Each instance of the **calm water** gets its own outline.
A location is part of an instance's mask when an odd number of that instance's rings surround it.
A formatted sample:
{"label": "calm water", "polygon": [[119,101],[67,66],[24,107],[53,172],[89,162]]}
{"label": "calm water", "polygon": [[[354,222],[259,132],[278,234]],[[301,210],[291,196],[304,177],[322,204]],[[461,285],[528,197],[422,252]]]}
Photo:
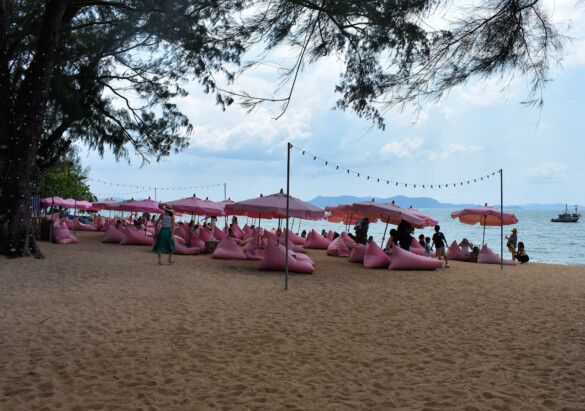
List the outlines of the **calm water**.
{"label": "calm water", "polygon": [[[510,210],[518,217],[519,223],[513,226],[504,226],[504,236],[509,235],[512,227],[516,227],[518,231],[518,241],[524,242],[527,253],[532,261],[536,262],[573,265],[585,265],[585,232],[583,228],[585,217],[576,223],[551,223],[550,219],[557,216],[562,210]],[[460,241],[464,236],[474,244],[480,244],[482,240],[483,228],[477,224],[473,226],[461,223],[457,220],[450,217],[451,212],[456,210],[438,209],[421,209],[420,211],[439,221],[442,231],[450,244],[454,240]],[[336,224],[323,221],[316,221],[300,220],[300,231],[315,228],[319,233],[323,229],[327,230],[331,229],[341,233],[345,227],[341,224]],[[485,227],[485,241],[490,248],[500,255],[500,227]],[[384,223],[370,224],[369,233],[379,245],[381,241],[385,227]],[[415,231],[415,238],[422,233],[426,236],[433,237],[434,229],[430,227]],[[266,228],[278,226],[278,220],[262,220],[262,226]],[[507,250],[504,238],[504,258],[510,258],[510,254]],[[295,218],[293,231],[298,232],[299,220]],[[239,222],[242,227],[246,222],[246,217],[239,217]],[[388,225],[388,231],[396,226]],[[251,218],[248,223],[252,223]]]}

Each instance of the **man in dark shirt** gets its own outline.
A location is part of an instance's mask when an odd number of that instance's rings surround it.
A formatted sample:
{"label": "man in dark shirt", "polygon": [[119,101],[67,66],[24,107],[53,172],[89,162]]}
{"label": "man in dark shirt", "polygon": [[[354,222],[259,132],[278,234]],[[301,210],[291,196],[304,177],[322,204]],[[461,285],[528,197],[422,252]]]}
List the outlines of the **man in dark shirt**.
{"label": "man in dark shirt", "polygon": [[440,226],[436,224],[435,229],[435,233],[432,238],[432,242],[431,249],[433,246],[435,247],[436,255],[440,260],[443,256],[445,263],[445,267],[449,269],[448,261],[446,256],[445,247],[447,241],[445,237],[441,231],[440,233]]}
{"label": "man in dark shirt", "polygon": [[355,230],[356,232],[356,242],[365,245],[367,241],[367,237],[369,226],[369,220],[367,217],[356,224]]}

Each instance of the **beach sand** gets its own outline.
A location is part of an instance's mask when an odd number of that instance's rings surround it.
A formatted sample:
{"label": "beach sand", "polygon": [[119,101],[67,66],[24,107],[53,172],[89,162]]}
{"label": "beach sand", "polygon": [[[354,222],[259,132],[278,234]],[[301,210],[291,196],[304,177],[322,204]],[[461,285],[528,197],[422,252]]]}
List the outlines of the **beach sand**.
{"label": "beach sand", "polygon": [[317,266],[314,275],[290,274],[288,291],[284,290],[284,273],[257,271],[258,262],[214,260],[208,255],[175,257],[175,264],[159,266],[149,247],[100,244],[103,233],[77,232],[80,244],[64,245],[40,242],[45,260],[0,258],[0,408],[4,410],[33,409],[194,409],[288,409],[313,410],[372,409],[475,409],[490,410],[585,409],[585,267],[563,266],[530,263],[513,267],[452,262],[451,267],[429,272],[369,270],[318,250],[309,251]]}

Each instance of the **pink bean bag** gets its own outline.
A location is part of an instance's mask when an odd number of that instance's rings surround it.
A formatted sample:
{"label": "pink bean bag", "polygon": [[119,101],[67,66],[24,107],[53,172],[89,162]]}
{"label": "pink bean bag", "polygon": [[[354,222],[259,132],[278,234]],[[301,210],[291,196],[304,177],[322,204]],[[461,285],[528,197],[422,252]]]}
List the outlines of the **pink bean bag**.
{"label": "pink bean bag", "polygon": [[363,264],[365,268],[373,269],[376,268],[388,268],[390,264],[391,260],[389,256],[372,240],[367,246],[364,256]]}
{"label": "pink bean bag", "polygon": [[228,235],[223,231],[216,227],[214,234],[214,237],[218,240],[220,241]]}
{"label": "pink bean bag", "polygon": [[460,248],[456,241],[453,241],[451,245],[449,247],[446,252],[446,256],[448,260],[459,261],[469,261],[469,256],[466,256]]}
{"label": "pink bean bag", "polygon": [[356,244],[352,249],[349,255],[348,261],[351,262],[356,262],[363,263],[366,250],[366,246],[362,244],[357,244],[356,242]]}
{"label": "pink bean bag", "polygon": [[74,223],[75,230],[80,231],[97,231],[97,228],[89,224],[85,224],[78,220],[75,220]]}
{"label": "pink bean bag", "polygon": [[335,233],[331,230],[330,229],[326,237],[329,241],[333,241],[334,237],[335,237]]}
{"label": "pink bean bag", "polygon": [[174,254],[181,255],[197,255],[200,253],[200,249],[197,247],[188,247],[186,246],[183,238],[177,235],[175,235],[175,247]]}
{"label": "pink bean bag", "polygon": [[[498,255],[485,245],[479,251],[477,259],[477,263],[492,264],[500,264],[501,262],[500,258]],[[503,259],[503,265],[516,265],[515,261]]]}
{"label": "pink bean bag", "polygon": [[200,239],[193,231],[189,230],[188,231],[185,235],[184,239],[186,245],[189,245],[189,247],[196,247],[200,249],[200,250],[204,250],[205,248],[205,242]]}
{"label": "pink bean bag", "polygon": [[342,232],[340,236],[345,242],[349,249],[352,249],[357,244],[346,232]]}
{"label": "pink bean bag", "polygon": [[422,256],[396,246],[392,250],[392,256],[389,268],[391,270],[433,270],[442,266],[442,261],[428,257]]}
{"label": "pink bean bag", "polygon": [[206,242],[207,241],[216,241],[216,239],[207,228],[202,228],[199,233],[199,237],[202,241]]}
{"label": "pink bean bag", "polygon": [[261,260],[264,258],[265,254],[265,249],[262,249],[256,248],[256,246],[250,242],[246,246],[244,250],[244,253],[247,259],[252,260]]}
{"label": "pink bean bag", "polygon": [[104,243],[115,243],[119,244],[125,236],[125,234],[121,231],[115,227],[115,224],[110,224],[107,229],[101,242]]}
{"label": "pink bean bag", "polygon": [[67,228],[71,230],[74,229],[74,224],[73,220],[69,219],[70,218],[65,218],[64,220],[67,227]]}
{"label": "pink bean bag", "polygon": [[254,230],[253,230],[246,224],[243,229],[243,237],[240,239],[245,240],[253,236],[254,234]]}
{"label": "pink bean bag", "polygon": [[304,244],[304,248],[317,249],[327,249],[331,241],[322,236],[313,229],[308,235],[306,240]]}
{"label": "pink bean bag", "polygon": [[418,239],[413,239],[412,244],[411,242],[410,250],[407,250],[418,255],[423,256],[425,250],[423,246],[419,243]]}
{"label": "pink bean bag", "polygon": [[[286,253],[285,249],[270,241],[267,246],[264,258],[261,261],[258,267],[259,270],[273,270],[284,271],[286,262]],[[289,253],[288,260],[288,267],[289,271],[310,274],[314,272],[314,266],[309,261],[303,260],[298,260],[294,255]]]}
{"label": "pink bean bag", "polygon": [[126,231],[124,237],[120,242],[121,245],[147,245],[152,246],[154,243],[154,238],[145,235],[144,231],[136,229],[136,228],[129,226]]}
{"label": "pink bean bag", "polygon": [[226,236],[219,243],[213,253],[212,258],[219,259],[226,259],[245,260],[247,257],[239,247],[232,237]]}
{"label": "pink bean bag", "polygon": [[341,236],[339,236],[330,243],[327,249],[327,254],[331,256],[349,257],[350,253],[350,250]]}
{"label": "pink bean bag", "polygon": [[[289,241],[290,241],[297,245],[304,245],[306,239],[300,236],[289,230]],[[285,232],[286,234],[286,229]]]}
{"label": "pink bean bag", "polygon": [[58,220],[53,222],[53,239],[55,243],[60,244],[71,244],[79,242],[77,238],[71,233],[70,233],[68,228],[65,222],[59,221]]}
{"label": "pink bean bag", "polygon": [[242,230],[237,223],[232,225],[232,231],[236,237],[236,238],[243,239],[245,234],[245,231]]}

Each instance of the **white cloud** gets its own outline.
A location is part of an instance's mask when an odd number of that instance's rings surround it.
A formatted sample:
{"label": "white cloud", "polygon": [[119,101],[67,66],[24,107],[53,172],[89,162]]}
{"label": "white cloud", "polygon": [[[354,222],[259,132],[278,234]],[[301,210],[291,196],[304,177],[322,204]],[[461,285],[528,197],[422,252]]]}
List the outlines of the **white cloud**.
{"label": "white cloud", "polygon": [[424,140],[419,137],[415,137],[410,139],[405,139],[401,141],[394,141],[387,144],[383,146],[380,150],[380,154],[386,157],[392,156],[401,158],[402,157],[412,157],[414,152],[422,147]]}
{"label": "white cloud", "polygon": [[553,182],[560,181],[566,177],[567,177],[570,167],[566,165],[557,163],[547,162],[549,163],[539,163],[536,167],[526,170],[525,175],[528,179],[533,181],[540,182],[546,181]]}
{"label": "white cloud", "polygon": [[444,159],[449,157],[458,153],[472,153],[482,151],[484,147],[471,145],[454,144],[450,144],[441,150],[433,151],[430,155],[428,159],[433,160]]}

